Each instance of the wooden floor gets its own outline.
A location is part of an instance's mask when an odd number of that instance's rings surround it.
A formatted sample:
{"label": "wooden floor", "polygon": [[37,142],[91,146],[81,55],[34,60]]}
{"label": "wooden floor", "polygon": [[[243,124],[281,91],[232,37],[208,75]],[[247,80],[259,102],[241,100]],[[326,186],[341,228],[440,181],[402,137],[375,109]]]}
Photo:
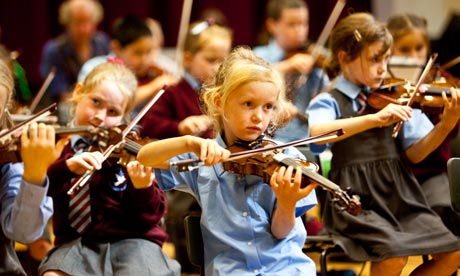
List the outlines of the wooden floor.
{"label": "wooden floor", "polygon": [[[347,262],[341,262],[332,260],[328,260],[328,271],[335,270],[353,270],[357,276],[370,276],[370,262],[363,263]],[[421,264],[423,260],[421,256],[413,256],[415,257],[410,257],[407,265],[400,276],[408,276],[417,266]],[[321,271],[320,270],[319,259],[319,253],[308,253],[307,255],[314,260],[317,266],[317,272]],[[165,252],[172,257],[174,257],[174,249],[171,244],[165,243],[164,248]],[[186,274],[185,276],[199,276],[192,274]]]}
{"label": "wooden floor", "polygon": [[[331,259],[328,263],[328,271],[335,270],[347,270],[349,269],[354,271],[356,275],[361,276],[370,276],[370,262],[363,263],[347,262],[335,262]],[[415,257],[410,257],[407,265],[400,276],[408,276],[416,267],[422,263],[422,256],[413,256]],[[319,253],[308,253],[307,255],[314,260],[317,265],[317,271],[318,273],[320,268],[319,261]]]}

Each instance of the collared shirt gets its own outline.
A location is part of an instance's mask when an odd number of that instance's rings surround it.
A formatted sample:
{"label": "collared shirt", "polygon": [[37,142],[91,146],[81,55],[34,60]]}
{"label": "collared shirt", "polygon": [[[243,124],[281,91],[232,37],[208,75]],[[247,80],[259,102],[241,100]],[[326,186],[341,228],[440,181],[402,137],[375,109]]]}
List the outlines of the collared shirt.
{"label": "collared shirt", "polygon": [[51,198],[46,196],[49,184],[47,178],[44,185],[36,185],[26,182],[23,178],[24,167],[22,163],[6,163],[1,168],[0,188],[1,204],[1,222],[3,231],[6,237],[12,240],[18,241],[22,243],[29,243],[41,237],[44,229],[47,225],[48,221],[53,213],[53,203]]}
{"label": "collared shirt", "polygon": [[[205,244],[205,257],[206,275],[316,275],[315,263],[301,251],[306,238],[306,230],[299,216],[318,203],[314,191],[304,198],[298,201],[296,207],[296,224],[290,233],[283,240],[277,240],[271,233],[271,220],[276,203],[276,197],[270,186],[262,181],[261,177],[249,175],[239,175],[224,171],[221,163],[213,166],[204,166],[190,172],[177,172],[173,166],[168,170],[155,169],[158,182],[161,188],[166,190],[188,186],[202,207],[201,227]],[[176,161],[196,157],[192,152],[173,157],[170,161]],[[284,152],[287,156],[298,157],[303,157],[295,148],[287,148]],[[219,135],[217,142],[224,148],[225,144]]]}
{"label": "collared shirt", "polygon": [[[307,110],[310,126],[326,123],[341,118],[341,113],[337,102],[330,93],[321,93],[312,100]],[[409,121],[403,123],[401,130],[397,138],[399,139],[404,150],[406,149],[418,140],[422,138],[432,130],[433,125],[426,115],[422,113],[420,109],[413,109],[412,116]],[[343,76],[337,76],[334,87],[351,99],[356,99],[358,95],[362,88],[361,88],[345,79]],[[317,153],[322,151],[327,147],[324,145],[310,145],[310,148]],[[355,111],[359,108],[356,100],[353,103],[353,107]]]}
{"label": "collared shirt", "polygon": [[[306,110],[312,98],[321,91],[330,85],[329,79],[321,68],[315,68],[306,76],[306,80],[295,92],[293,103],[302,117],[306,115]],[[309,133],[308,123],[297,116],[295,116],[287,125],[277,130],[274,137],[277,141],[288,142],[308,137]],[[263,46],[258,46],[254,48],[254,53],[258,56],[273,64],[277,63],[285,59],[285,53],[272,38],[268,44]]]}

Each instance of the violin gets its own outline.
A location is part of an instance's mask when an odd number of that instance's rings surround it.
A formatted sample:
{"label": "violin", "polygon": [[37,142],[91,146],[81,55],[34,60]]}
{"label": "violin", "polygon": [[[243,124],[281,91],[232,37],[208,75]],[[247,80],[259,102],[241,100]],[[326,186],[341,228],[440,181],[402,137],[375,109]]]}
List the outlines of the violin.
{"label": "violin", "polygon": [[[132,144],[135,142],[126,137],[131,133],[133,129],[142,118],[145,114],[156,102],[162,95],[166,91],[162,88],[142,109],[131,121],[126,127],[122,128],[112,128],[108,135],[106,139],[98,142],[100,146],[100,150],[103,156],[103,161],[107,160],[113,154],[111,153],[116,153],[123,144],[130,144],[138,150],[135,152],[136,156],[141,146]],[[83,174],[67,192],[68,195],[72,195],[75,191],[81,188],[88,183],[95,171],[95,169],[87,171]]]}
{"label": "violin", "polygon": [[446,82],[431,82],[422,84],[423,92],[419,91],[415,92],[413,87],[408,80],[393,78],[388,78],[383,81],[382,86],[368,95],[368,104],[373,108],[377,110],[383,109],[387,105],[391,103],[403,105],[407,105],[407,104],[413,95],[413,102],[412,107],[421,109],[424,113],[431,114],[438,114],[442,113],[444,105],[444,101],[442,97],[442,92],[446,93],[447,97],[450,97],[451,93],[450,89],[455,86]]}
{"label": "violin", "polygon": [[[16,135],[11,138],[7,143],[0,143],[0,166],[9,163],[13,163],[22,162],[21,155],[21,141],[20,136]],[[87,136],[89,135],[93,136],[99,134],[99,129],[91,127],[87,127],[69,128],[60,127],[55,129],[55,134],[57,139],[61,138],[68,135],[75,134],[79,134],[83,136]]]}
{"label": "violin", "polygon": [[[288,157],[282,151],[274,150],[274,151],[262,153],[244,158],[223,162],[223,166],[224,170],[237,174],[246,175],[255,175],[263,178],[264,183],[270,183],[271,176],[282,166],[291,166],[295,168],[301,168],[302,174],[301,188],[305,187],[310,184],[315,183],[332,193],[334,202],[336,203],[335,207],[340,211],[346,210],[353,215],[358,215],[361,211],[361,204],[357,195],[351,197],[337,185],[325,177],[318,173],[319,167],[316,163],[311,162],[300,159]],[[233,153],[238,152],[243,152],[249,148],[237,144],[226,148]],[[264,147],[276,145],[273,141],[263,140],[256,147]]]}
{"label": "violin", "polygon": [[[238,143],[227,148],[232,153],[227,161],[223,162],[223,166],[224,170],[237,174],[248,175],[254,175],[262,177],[265,183],[270,183],[270,177],[282,166],[292,166],[295,168],[300,167],[302,171],[302,181],[301,186],[304,187],[314,182],[328,191],[333,195],[333,200],[338,211],[341,212],[345,210],[354,215],[358,215],[361,211],[361,204],[357,195],[350,196],[337,185],[317,172],[320,167],[315,163],[299,159],[291,158],[285,155],[280,149],[293,145],[297,145],[307,142],[316,142],[343,135],[342,129],[330,132],[288,143],[280,145],[268,140],[263,140],[251,143]],[[177,166],[177,171],[189,171],[197,168],[200,166],[191,166],[189,165],[199,161],[192,159],[190,160],[183,160],[176,162],[171,162],[170,166]]]}

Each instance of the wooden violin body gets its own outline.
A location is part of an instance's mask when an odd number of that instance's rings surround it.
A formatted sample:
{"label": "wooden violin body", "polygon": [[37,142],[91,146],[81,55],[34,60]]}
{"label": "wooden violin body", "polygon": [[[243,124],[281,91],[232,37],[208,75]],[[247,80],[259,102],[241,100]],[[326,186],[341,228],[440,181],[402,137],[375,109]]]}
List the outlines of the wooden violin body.
{"label": "wooden violin body", "polygon": [[[271,176],[282,166],[291,166],[297,169],[300,167],[302,171],[302,180],[301,187],[304,187],[314,182],[326,190],[332,193],[337,209],[341,211],[346,210],[353,215],[358,215],[361,211],[361,204],[358,196],[350,196],[337,185],[317,172],[320,167],[315,163],[286,156],[282,151],[278,150],[269,151],[230,161],[223,162],[224,169],[233,173],[245,175],[256,175],[263,178],[264,183],[270,183]],[[239,145],[234,145],[226,149],[232,152],[243,152],[248,149]],[[276,145],[274,142],[267,140],[262,140],[262,147]]]}
{"label": "wooden violin body", "polygon": [[[408,81],[399,79],[386,79],[381,87],[368,95],[368,104],[375,109],[379,110],[391,103],[403,105],[406,105],[412,97],[413,100],[412,107],[421,109],[423,112],[431,114],[441,113],[444,105],[444,100],[442,97],[442,92],[445,92],[447,97],[451,96],[450,88],[455,87],[448,83],[432,82],[421,85],[424,92],[419,91],[415,92],[413,86]],[[414,96],[413,93],[417,93]]]}

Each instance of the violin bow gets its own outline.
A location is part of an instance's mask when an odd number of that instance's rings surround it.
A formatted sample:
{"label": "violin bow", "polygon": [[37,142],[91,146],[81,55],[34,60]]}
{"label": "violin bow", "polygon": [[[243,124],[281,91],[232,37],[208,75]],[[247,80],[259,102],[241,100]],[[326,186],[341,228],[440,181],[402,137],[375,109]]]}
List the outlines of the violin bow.
{"label": "violin bow", "polygon": [[[103,162],[108,159],[115,149],[121,145],[126,142],[126,137],[133,128],[147,112],[157,101],[162,95],[165,91],[165,89],[161,89],[142,109],[127,126],[128,127],[124,128],[120,136],[120,140],[115,144],[111,144],[106,148],[102,154],[103,156]],[[83,187],[89,181],[96,170],[94,168],[93,170],[89,170],[84,173],[74,184],[67,192],[68,195],[72,195],[75,191]]]}
{"label": "violin bow", "polygon": [[[330,131],[320,134],[306,138],[297,140],[290,142],[282,144],[267,147],[232,153],[227,161],[231,161],[252,156],[256,154],[274,150],[279,149],[285,148],[290,146],[294,146],[307,144],[320,142],[339,137],[345,133],[341,128],[334,130]],[[191,165],[202,161],[198,159],[189,159],[183,160],[170,162],[170,166],[176,166],[178,171],[191,171],[202,166],[198,165],[193,166]]]}
{"label": "violin bow", "polygon": [[317,42],[313,48],[312,53],[312,55],[315,61],[319,56],[321,47],[323,47],[326,43],[328,37],[339,17],[343,9],[346,4],[346,0],[338,0],[335,5],[317,41]]}
{"label": "violin bow", "polygon": [[44,94],[54,78],[55,77],[56,69],[55,67],[52,67],[46,78],[44,82],[37,93],[30,106],[28,114],[33,114],[33,113]]}
{"label": "violin bow", "polygon": [[180,23],[177,41],[177,45],[175,55],[175,60],[177,64],[177,68],[178,72],[176,72],[177,76],[181,76],[183,72],[182,73],[183,67],[183,55],[185,40],[187,35],[187,31],[190,20],[191,12],[192,8],[193,0],[183,0],[183,3]]}
{"label": "violin bow", "polygon": [[[430,57],[423,71],[414,88],[414,91],[406,105],[407,106],[411,106],[413,103],[417,93],[422,83],[426,77],[433,65],[438,55],[439,54],[435,53],[430,56]],[[403,122],[404,121],[399,121],[395,126],[393,130],[392,137],[395,138],[397,137],[402,126]]]}
{"label": "violin bow", "polygon": [[13,127],[9,129],[3,133],[0,134],[0,144],[3,144],[8,141],[14,136],[17,135],[19,136],[21,131],[23,127],[27,126],[35,122],[39,121],[48,116],[57,109],[57,105],[58,104],[54,103],[49,106],[45,108],[38,113],[26,120],[19,123]]}

